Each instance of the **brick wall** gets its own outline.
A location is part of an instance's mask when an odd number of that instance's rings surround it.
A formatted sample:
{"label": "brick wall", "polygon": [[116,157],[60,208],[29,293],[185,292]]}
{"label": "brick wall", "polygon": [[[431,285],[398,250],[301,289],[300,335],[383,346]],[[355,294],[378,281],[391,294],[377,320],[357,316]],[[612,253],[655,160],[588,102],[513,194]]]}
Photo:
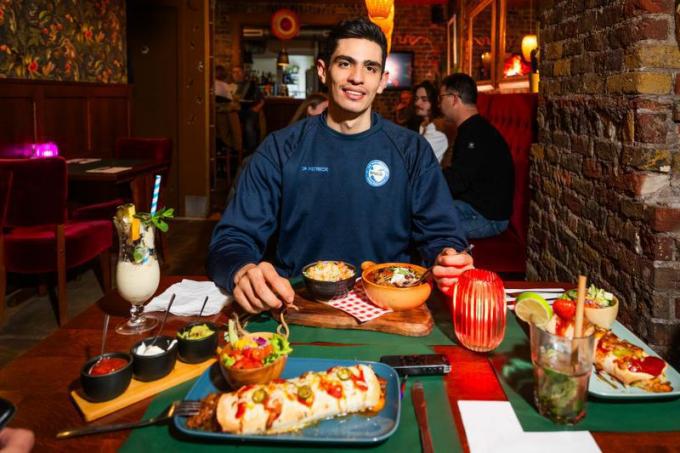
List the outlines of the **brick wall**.
{"label": "brick wall", "polygon": [[[446,24],[431,24],[430,6],[397,5],[395,13],[395,29],[392,40],[392,51],[413,51],[415,55],[414,76],[416,83],[427,79],[432,80],[441,78],[440,70],[445,61],[446,37]],[[329,15],[345,18],[367,15],[364,2],[357,0],[352,0],[345,2],[311,2],[307,1],[269,2],[217,2],[215,17],[215,63],[230,66],[232,59],[232,28],[229,17],[233,13],[271,16],[273,12],[281,8],[288,8],[298,13],[322,16]],[[396,105],[398,98],[398,91],[386,91],[375,99],[374,109],[391,120],[394,116],[392,106]]]}
{"label": "brick wall", "polygon": [[532,149],[531,180],[534,196],[530,209],[528,277],[534,279],[575,281],[579,272],[587,275],[592,283],[613,290],[622,302],[619,319],[661,353],[679,364],[680,322],[680,127],[680,53],[674,37],[673,0],[559,0],[544,9],[541,19],[541,97],[538,115],[539,141]]}

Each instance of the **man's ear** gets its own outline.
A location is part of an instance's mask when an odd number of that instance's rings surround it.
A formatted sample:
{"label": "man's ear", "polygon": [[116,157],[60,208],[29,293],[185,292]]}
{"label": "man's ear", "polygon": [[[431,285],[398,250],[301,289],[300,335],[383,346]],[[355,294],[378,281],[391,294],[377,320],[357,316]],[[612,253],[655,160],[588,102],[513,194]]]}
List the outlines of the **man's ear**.
{"label": "man's ear", "polygon": [[384,71],[381,78],[377,91],[378,95],[382,93],[386,87],[389,79],[389,73],[388,71]]}
{"label": "man's ear", "polygon": [[317,73],[320,80],[322,84],[326,85],[326,81],[327,69],[325,61],[322,59],[317,59],[316,63]]}

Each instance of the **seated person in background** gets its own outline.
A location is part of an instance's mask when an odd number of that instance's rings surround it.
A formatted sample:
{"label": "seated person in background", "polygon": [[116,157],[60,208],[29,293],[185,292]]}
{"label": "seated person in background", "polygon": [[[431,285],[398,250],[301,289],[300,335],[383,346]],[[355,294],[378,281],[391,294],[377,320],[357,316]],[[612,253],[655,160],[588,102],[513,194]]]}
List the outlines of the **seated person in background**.
{"label": "seated person in background", "polygon": [[264,105],[264,98],[256,82],[245,76],[244,70],[242,66],[236,66],[232,68],[232,75],[237,87],[233,95],[234,100],[240,103],[241,108],[239,114],[243,130],[243,146],[246,154],[252,153],[258,145],[259,129],[259,114]]}
{"label": "seated person in background", "polygon": [[399,94],[399,101],[395,107],[395,122],[399,125],[414,131],[419,132],[420,119],[414,114],[413,93],[408,90],[402,90]]}
{"label": "seated person in background", "polygon": [[430,144],[434,152],[438,162],[441,164],[443,156],[448,147],[448,140],[445,134],[437,130],[434,123],[432,122],[434,118],[440,115],[437,99],[438,94],[434,85],[428,81],[424,81],[416,86],[414,91],[415,97],[415,115],[422,120],[419,126],[419,132]]}
{"label": "seated person in background", "polygon": [[227,72],[224,66],[218,64],[215,68],[215,94],[218,102],[233,101],[233,95],[236,89],[236,84],[227,82]]}
{"label": "seated person in background", "polygon": [[300,105],[291,119],[288,125],[291,125],[296,122],[307,117],[319,115],[325,111],[328,106],[328,98],[324,93],[317,92],[309,95]]}
{"label": "seated person in background", "polygon": [[458,73],[447,76],[442,82],[439,95],[441,111],[446,118],[456,123],[458,128],[454,146],[451,166],[443,170],[454,200],[455,207],[468,239],[481,238],[498,235],[507,228],[512,211],[514,184],[514,166],[508,146],[498,130],[479,114],[476,106],[477,98],[477,89],[475,81],[466,74]]}
{"label": "seated person in background", "polygon": [[[306,99],[298,108],[289,124],[289,126],[296,122],[305,118],[316,116],[324,113],[328,105],[328,97],[322,93],[311,93]],[[245,156],[234,177],[234,183],[230,189],[227,198],[226,203],[227,207],[233,198],[234,198],[236,186],[244,169],[251,159],[253,155]]]}
{"label": "seated person in background", "polygon": [[[384,90],[387,80],[384,70],[387,42],[380,28],[364,17],[341,22],[330,32],[324,58],[317,61],[317,73],[330,92],[327,113],[305,119],[269,135],[255,153],[239,180],[234,197],[215,228],[209,249],[207,268],[209,277],[219,286],[232,293],[236,302],[246,311],[254,313],[279,307],[294,300],[295,293],[287,278],[299,275],[306,264],[323,259],[343,260],[357,266],[364,260],[383,262],[410,261],[415,252],[428,265],[434,265],[432,272],[439,288],[450,295],[459,274],[472,267],[472,256],[460,252],[466,245],[442,172],[427,141],[417,134],[385,120],[371,108],[376,95]],[[264,259],[272,238],[276,245],[269,262]]]}

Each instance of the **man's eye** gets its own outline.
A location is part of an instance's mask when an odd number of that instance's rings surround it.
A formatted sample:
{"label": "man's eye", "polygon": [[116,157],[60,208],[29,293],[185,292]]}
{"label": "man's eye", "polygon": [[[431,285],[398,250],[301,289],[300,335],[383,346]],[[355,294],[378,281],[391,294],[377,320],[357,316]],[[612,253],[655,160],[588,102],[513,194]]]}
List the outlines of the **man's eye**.
{"label": "man's eye", "polygon": [[339,67],[344,68],[349,66],[349,62],[345,61],[338,61],[338,63],[337,63]]}
{"label": "man's eye", "polygon": [[377,68],[374,66],[368,66],[367,69],[369,72],[373,73],[377,72]]}

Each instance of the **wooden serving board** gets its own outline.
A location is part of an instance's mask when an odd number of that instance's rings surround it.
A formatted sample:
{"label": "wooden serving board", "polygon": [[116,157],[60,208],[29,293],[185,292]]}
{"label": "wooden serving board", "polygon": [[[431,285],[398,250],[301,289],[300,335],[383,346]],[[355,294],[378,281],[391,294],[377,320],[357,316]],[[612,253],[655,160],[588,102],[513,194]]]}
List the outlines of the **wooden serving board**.
{"label": "wooden serving board", "polygon": [[297,289],[294,303],[300,310],[288,310],[284,316],[287,323],[307,326],[343,329],[350,329],[376,331],[407,336],[426,336],[431,333],[433,326],[433,318],[426,304],[411,310],[389,313],[365,323],[360,323],[352,316],[327,304],[313,300],[307,295],[306,289]]}
{"label": "wooden serving board", "polygon": [[71,396],[83,415],[85,420],[89,422],[95,420],[129,406],[150,396],[152,396],[162,391],[180,384],[201,374],[217,360],[213,358],[198,364],[188,364],[178,360],[173,371],[163,378],[154,381],[144,382],[132,379],[130,385],[124,393],[112,400],[98,403],[91,402],[85,399],[80,392],[75,390],[71,392]]}

